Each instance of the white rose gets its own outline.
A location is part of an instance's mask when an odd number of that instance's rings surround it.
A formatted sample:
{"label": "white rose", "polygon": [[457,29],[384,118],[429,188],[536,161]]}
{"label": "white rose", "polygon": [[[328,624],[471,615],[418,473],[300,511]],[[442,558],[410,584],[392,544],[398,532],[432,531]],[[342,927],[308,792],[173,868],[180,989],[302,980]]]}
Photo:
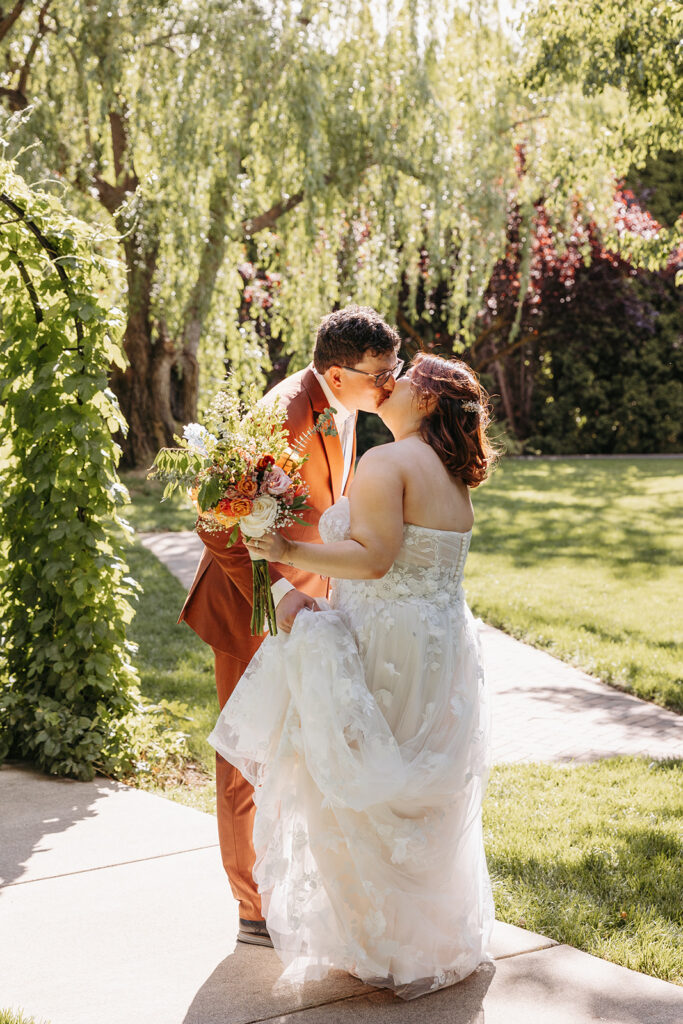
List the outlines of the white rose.
{"label": "white rose", "polygon": [[261,495],[254,500],[251,513],[240,518],[240,528],[245,536],[252,538],[260,538],[272,528],[278,515],[278,504],[275,498],[269,495]]}

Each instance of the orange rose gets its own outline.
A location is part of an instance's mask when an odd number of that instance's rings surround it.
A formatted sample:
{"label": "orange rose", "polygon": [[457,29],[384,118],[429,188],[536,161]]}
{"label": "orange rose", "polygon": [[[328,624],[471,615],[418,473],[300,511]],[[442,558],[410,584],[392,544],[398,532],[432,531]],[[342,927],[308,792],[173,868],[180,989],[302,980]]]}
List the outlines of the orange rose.
{"label": "orange rose", "polygon": [[237,520],[232,508],[232,503],[230,499],[224,498],[217,505],[210,514],[215,521],[221,526],[226,529],[230,529],[236,524]]}
{"label": "orange rose", "polygon": [[257,483],[252,478],[246,477],[237,482],[237,489],[239,493],[250,499],[255,498],[258,488]]}
{"label": "orange rose", "polygon": [[230,529],[239,521],[234,517],[229,516],[214,510],[212,517],[219,525],[225,529]]}
{"label": "orange rose", "polygon": [[250,514],[252,510],[253,503],[250,499],[245,497],[246,498],[237,498],[232,500],[230,504],[231,504],[232,515],[238,518]]}

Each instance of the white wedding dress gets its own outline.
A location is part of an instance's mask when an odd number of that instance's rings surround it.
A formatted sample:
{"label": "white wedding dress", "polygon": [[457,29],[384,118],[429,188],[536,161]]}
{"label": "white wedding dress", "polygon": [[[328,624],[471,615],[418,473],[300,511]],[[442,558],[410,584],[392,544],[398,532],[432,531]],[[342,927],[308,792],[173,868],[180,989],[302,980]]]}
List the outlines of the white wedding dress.
{"label": "white wedding dress", "polygon": [[[282,980],[296,983],[324,977],[331,968],[339,968],[408,999],[463,979],[485,960],[495,914],[482,839],[481,806],[489,769],[489,709],[476,625],[463,597],[462,578],[471,535],[405,524],[403,544],[390,571],[380,580],[334,580],[325,611],[299,613],[291,633],[265,638],[219,718],[208,741],[255,786],[255,871],[269,932],[286,969]],[[319,528],[324,541],[344,540],[349,530],[348,499],[343,498],[323,514]]]}

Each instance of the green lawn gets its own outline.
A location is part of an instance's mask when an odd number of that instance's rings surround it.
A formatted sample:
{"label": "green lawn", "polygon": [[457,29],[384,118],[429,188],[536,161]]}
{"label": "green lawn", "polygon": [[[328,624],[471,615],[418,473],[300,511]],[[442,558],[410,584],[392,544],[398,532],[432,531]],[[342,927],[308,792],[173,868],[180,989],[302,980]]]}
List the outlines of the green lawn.
{"label": "green lawn", "polygon": [[[498,918],[546,935],[612,961],[658,977],[683,983],[683,973],[675,952],[683,943],[680,819],[683,812],[677,795],[683,785],[682,762],[649,766],[646,760],[620,759],[584,766],[499,766],[493,770],[484,809],[485,840]],[[156,701],[165,698],[188,717],[178,723],[188,733],[191,753],[200,770],[191,770],[184,783],[161,787],[144,777],[140,780],[145,788],[205,811],[214,813],[213,752],[206,741],[218,711],[213,679],[211,651],[184,625],[175,624],[186,590],[149,552],[137,544],[130,552],[131,569],[144,588],[131,637],[141,645],[136,659],[145,695]]]}
{"label": "green lawn", "polygon": [[144,587],[128,637],[140,646],[135,661],[140,677],[141,690],[144,696],[155,702],[166,699],[179,714],[175,727],[188,734],[188,745],[193,759],[208,772],[213,771],[214,756],[205,739],[213,727],[218,710],[211,649],[185,624],[176,624],[185,596],[185,589],[154,555],[140,544],[136,544],[127,551],[132,576]]}
{"label": "green lawn", "polygon": [[138,532],[157,532],[187,530],[193,529],[196,517],[190,499],[179,489],[168,499],[162,502],[163,485],[155,479],[150,480],[146,479],[146,471],[136,470],[121,473],[121,480],[128,489],[131,502],[122,508],[122,514]]}
{"label": "green lawn", "polygon": [[473,492],[476,524],[466,575],[466,592],[474,612],[486,621],[593,674],[608,683],[665,706],[683,711],[683,684],[681,676],[681,647],[683,640],[681,565],[683,558],[683,459],[505,459],[488,482]]}
{"label": "green lawn", "polygon": [[683,985],[683,845],[681,838],[683,763],[620,758],[580,766],[532,765],[507,765],[494,767],[484,805],[484,838],[498,919],[535,931],[631,969]]}

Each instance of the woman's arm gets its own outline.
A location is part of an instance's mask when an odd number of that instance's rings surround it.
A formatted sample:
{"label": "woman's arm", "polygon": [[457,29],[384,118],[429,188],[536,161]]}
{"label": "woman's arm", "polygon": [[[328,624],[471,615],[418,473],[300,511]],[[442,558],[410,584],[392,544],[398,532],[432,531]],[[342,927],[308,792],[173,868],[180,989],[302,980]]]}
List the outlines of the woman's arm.
{"label": "woman's arm", "polygon": [[349,496],[351,520],[350,536],[348,540],[323,545],[288,540],[277,532],[263,536],[257,546],[247,545],[256,556],[290,565],[299,569],[337,578],[352,579],[376,579],[384,576],[393,563],[403,541],[403,475],[389,444],[365,453],[359,462]]}

